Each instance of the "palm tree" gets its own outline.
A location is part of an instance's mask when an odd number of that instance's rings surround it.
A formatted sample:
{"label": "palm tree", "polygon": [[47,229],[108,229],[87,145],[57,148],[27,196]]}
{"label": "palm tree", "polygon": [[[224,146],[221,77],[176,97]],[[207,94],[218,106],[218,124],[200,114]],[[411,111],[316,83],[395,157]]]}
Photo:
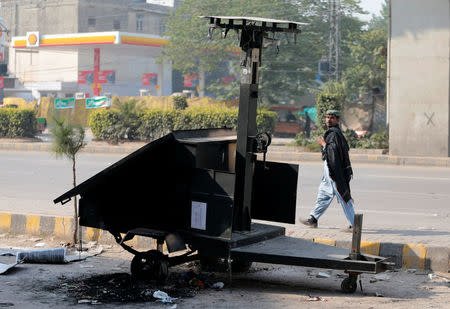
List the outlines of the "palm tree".
{"label": "palm tree", "polygon": [[[53,138],[52,152],[54,152],[59,157],[64,156],[72,161],[73,181],[73,186],[76,187],[76,155],[80,149],[82,149],[86,144],[84,140],[85,136],[85,129],[80,125],[75,126],[62,120],[54,119],[55,124],[51,131]],[[74,244],[77,244],[78,222],[78,213],[77,198],[75,195],[74,200],[74,217],[75,227],[73,237]]]}

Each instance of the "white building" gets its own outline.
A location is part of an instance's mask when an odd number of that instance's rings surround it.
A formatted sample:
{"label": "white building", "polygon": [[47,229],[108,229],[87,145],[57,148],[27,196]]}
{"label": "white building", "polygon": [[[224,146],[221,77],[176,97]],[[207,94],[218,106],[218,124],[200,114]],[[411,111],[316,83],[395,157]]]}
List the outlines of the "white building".
{"label": "white building", "polygon": [[[108,83],[102,83],[102,93],[134,96],[139,94],[141,89],[150,90],[153,95],[166,95],[172,92],[171,64],[156,64],[162,47],[167,41],[162,37],[165,27],[165,21],[170,13],[179,5],[180,0],[32,0],[24,1],[2,0],[0,11],[5,27],[10,31],[5,44],[10,46],[5,51],[5,57],[8,64],[9,78],[5,78],[5,96],[21,96],[29,99],[49,94],[60,96],[68,96],[79,92],[93,94],[93,89],[87,71],[94,71],[94,50],[100,48],[100,64],[101,78],[108,76]],[[150,85],[143,85],[143,73],[147,77],[157,75],[157,81],[153,77]],[[36,44],[30,44],[29,35],[35,33]],[[88,84],[79,81],[78,77],[88,76]],[[115,71],[114,84],[112,79]]]}
{"label": "white building", "polygon": [[[153,35],[121,32],[103,32],[45,35],[41,35],[37,32],[29,32],[27,36],[13,37],[11,43],[9,55],[9,71],[15,76],[22,86],[14,89],[5,89],[5,93],[10,96],[18,95],[28,98],[51,95],[55,95],[59,97],[71,97],[78,93],[85,93],[89,96],[94,96],[94,88],[100,87],[102,94],[109,93],[113,95],[127,96],[138,96],[141,89],[149,89],[153,95],[166,95],[171,94],[171,64],[157,63],[162,46],[166,44],[167,40],[161,37]],[[95,49],[99,50],[99,68],[98,83],[94,81],[95,70],[94,59]],[[151,85],[143,85],[143,74],[156,74],[157,80],[153,79]]]}

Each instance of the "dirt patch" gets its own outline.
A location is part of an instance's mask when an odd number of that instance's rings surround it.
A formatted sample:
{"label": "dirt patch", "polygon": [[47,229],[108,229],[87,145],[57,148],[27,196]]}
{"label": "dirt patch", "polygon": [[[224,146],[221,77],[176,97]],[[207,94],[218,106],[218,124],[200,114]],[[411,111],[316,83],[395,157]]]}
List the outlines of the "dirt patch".
{"label": "dirt patch", "polygon": [[187,272],[185,268],[174,272],[173,269],[164,285],[153,281],[138,280],[127,273],[99,274],[73,279],[67,279],[62,276],[59,284],[45,287],[45,289],[57,293],[63,293],[76,302],[107,303],[131,303],[154,302],[159,300],[153,297],[153,293],[159,290],[167,293],[170,297],[179,299],[192,298],[202,290],[210,287],[213,282],[208,279],[212,276],[208,274],[198,274],[195,278],[206,278],[204,284],[199,284],[197,280],[186,281],[185,279],[189,273],[195,273],[192,269]]}

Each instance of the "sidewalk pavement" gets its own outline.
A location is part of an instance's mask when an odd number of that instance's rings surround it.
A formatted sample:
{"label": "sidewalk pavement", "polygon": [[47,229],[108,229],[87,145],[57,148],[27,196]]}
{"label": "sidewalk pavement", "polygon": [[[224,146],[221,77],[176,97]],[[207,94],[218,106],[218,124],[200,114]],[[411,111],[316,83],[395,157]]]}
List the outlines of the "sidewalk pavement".
{"label": "sidewalk pavement", "polygon": [[[391,257],[398,267],[421,269],[428,269],[436,271],[450,272],[450,240],[449,233],[445,232],[425,230],[421,231],[381,230],[367,229],[363,228],[361,248],[363,252],[386,257]],[[23,234],[57,237],[67,239],[71,239],[73,227],[73,218],[48,216],[26,215],[7,213],[0,213],[0,233]],[[370,163],[404,165],[414,165],[444,167],[450,167],[450,158],[406,157],[383,154],[381,150],[352,150],[351,159],[353,163]],[[326,228],[310,229],[298,223],[294,225],[284,225],[286,229],[286,235],[310,240],[349,249],[351,245],[351,234],[342,232],[337,228]],[[283,139],[275,139],[267,155],[267,160],[288,162],[321,161],[320,153],[303,152],[300,147],[283,146],[289,140]],[[40,140],[32,139],[28,140],[20,139],[0,139],[0,150],[23,151],[51,151],[51,142],[47,137]],[[141,142],[112,145],[106,143],[89,140],[83,151],[91,153],[117,153],[127,155],[146,144]],[[115,240],[108,232],[92,228],[83,228],[83,239],[111,243]],[[132,245],[139,247],[148,247],[149,239],[144,237],[136,237],[132,241]]]}

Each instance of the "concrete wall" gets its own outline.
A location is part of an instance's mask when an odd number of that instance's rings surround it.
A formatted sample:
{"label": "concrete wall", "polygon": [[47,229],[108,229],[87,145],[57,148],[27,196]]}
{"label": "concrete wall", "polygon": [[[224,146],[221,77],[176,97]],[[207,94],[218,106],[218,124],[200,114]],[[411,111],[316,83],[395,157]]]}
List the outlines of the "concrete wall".
{"label": "concrete wall", "polygon": [[40,0],[17,1],[13,0],[2,0],[1,15],[5,20],[6,24],[10,31],[10,36],[24,36],[29,31],[38,31],[42,34],[67,33],[73,33],[77,32],[78,18],[78,14],[74,14],[78,9],[78,1],[74,0],[47,0],[44,2]]}
{"label": "concrete wall", "polygon": [[[161,35],[166,19],[173,8],[157,5],[148,4],[144,2],[138,3],[128,0],[29,0],[25,1],[9,0],[3,0],[0,10],[0,15],[5,21],[6,25],[10,31],[10,36],[23,36],[30,31],[38,31],[42,34],[50,34],[88,32],[111,31],[137,32]],[[136,21],[138,14],[142,19],[142,28],[137,29]]]}
{"label": "concrete wall", "polygon": [[449,156],[450,134],[449,129],[450,97],[449,93],[450,51],[449,47],[450,39],[450,0],[391,0],[391,23],[388,74],[388,98],[390,141],[390,155]]}

